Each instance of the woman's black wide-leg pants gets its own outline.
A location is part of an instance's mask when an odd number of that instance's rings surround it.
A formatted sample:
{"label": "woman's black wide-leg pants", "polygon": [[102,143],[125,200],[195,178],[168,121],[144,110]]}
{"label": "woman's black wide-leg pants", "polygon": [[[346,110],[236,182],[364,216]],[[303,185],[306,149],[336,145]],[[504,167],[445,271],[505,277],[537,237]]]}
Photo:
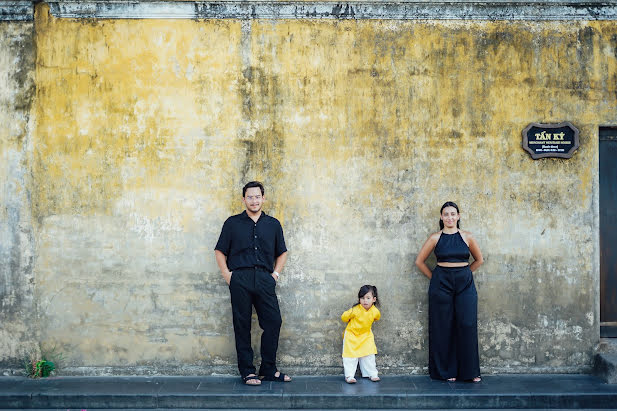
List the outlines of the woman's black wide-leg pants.
{"label": "woman's black wide-leg pants", "polygon": [[468,266],[462,267],[446,267],[436,266],[432,274],[429,289],[429,371],[431,378],[438,379],[456,378],[460,380],[470,380],[480,375],[477,329],[477,294],[472,273]]}

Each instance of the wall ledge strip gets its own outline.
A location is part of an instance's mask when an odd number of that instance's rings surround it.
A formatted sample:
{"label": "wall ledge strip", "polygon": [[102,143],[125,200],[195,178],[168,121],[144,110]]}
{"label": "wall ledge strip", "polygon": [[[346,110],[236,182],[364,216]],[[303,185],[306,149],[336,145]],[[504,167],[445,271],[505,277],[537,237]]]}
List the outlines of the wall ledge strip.
{"label": "wall ledge strip", "polygon": [[126,19],[339,19],[422,20],[516,20],[539,21],[568,20],[617,20],[617,1],[602,2],[596,1],[579,2],[565,1],[430,1],[397,2],[383,1],[318,2],[312,1],[218,1],[214,2],[194,1],[115,1],[49,1],[51,13],[58,18]]}
{"label": "wall ledge strip", "polygon": [[0,1],[0,21],[32,21],[34,16],[34,10],[32,1]]}

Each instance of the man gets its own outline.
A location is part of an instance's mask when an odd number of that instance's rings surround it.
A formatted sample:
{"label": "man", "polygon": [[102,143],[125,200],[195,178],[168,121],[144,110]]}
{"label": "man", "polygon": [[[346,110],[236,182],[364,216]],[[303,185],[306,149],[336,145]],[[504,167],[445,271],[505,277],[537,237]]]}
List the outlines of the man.
{"label": "man", "polygon": [[[262,209],[265,200],[263,184],[253,180],[244,186],[242,192],[242,200],[246,209],[240,214],[229,217],[225,222],[215,249],[215,257],[223,277],[230,289],[235,339],[239,372],[246,385],[261,385],[261,380],[289,382],[291,378],[276,369],[276,357],[281,321],[281,317],[275,287],[287,258],[287,251],[280,221],[265,214]],[[253,351],[251,345],[251,318],[253,305],[257,313],[259,324],[263,331],[261,339],[261,355],[262,359],[258,378],[253,362]]]}

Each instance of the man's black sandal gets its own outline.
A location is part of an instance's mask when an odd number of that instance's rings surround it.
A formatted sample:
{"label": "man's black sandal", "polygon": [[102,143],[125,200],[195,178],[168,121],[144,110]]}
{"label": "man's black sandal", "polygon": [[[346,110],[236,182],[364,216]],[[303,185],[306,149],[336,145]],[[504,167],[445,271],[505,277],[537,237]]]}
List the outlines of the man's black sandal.
{"label": "man's black sandal", "polygon": [[286,381],[285,378],[288,375],[281,373],[283,372],[279,372],[279,376],[275,376],[276,372],[274,374],[270,375],[260,376],[261,379],[265,381],[269,381],[286,382],[291,382],[291,379]]}
{"label": "man's black sandal", "polygon": [[[255,375],[249,375],[251,376],[246,376],[242,377],[242,379],[245,385],[254,386],[256,386],[261,385],[261,381],[259,377]],[[257,383],[250,383],[250,384],[247,382],[252,380],[255,380],[259,382]]]}

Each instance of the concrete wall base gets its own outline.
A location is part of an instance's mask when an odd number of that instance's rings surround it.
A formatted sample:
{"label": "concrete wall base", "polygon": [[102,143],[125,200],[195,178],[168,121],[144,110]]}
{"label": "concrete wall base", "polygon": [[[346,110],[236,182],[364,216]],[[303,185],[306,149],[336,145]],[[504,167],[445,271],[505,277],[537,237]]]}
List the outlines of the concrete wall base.
{"label": "concrete wall base", "polygon": [[595,356],[594,371],[594,375],[595,375],[603,379],[610,384],[617,384],[617,353],[599,353]]}
{"label": "concrete wall base", "polygon": [[[70,376],[95,376],[99,377],[118,376],[206,376],[210,375],[219,376],[233,376],[238,374],[234,366],[193,366],[136,366],[114,367],[63,367],[56,371],[55,375]],[[588,374],[595,373],[595,369],[575,367],[482,367],[481,371],[483,375],[499,374],[503,375],[512,374]],[[321,367],[307,367],[295,366],[281,367],[284,372],[293,376],[307,375],[311,376],[328,375],[343,375],[342,363],[340,367],[327,366]],[[398,367],[394,368],[378,367],[380,375],[425,375],[429,372],[421,367]],[[23,368],[4,368],[0,370],[0,375],[7,376],[24,376]]]}

